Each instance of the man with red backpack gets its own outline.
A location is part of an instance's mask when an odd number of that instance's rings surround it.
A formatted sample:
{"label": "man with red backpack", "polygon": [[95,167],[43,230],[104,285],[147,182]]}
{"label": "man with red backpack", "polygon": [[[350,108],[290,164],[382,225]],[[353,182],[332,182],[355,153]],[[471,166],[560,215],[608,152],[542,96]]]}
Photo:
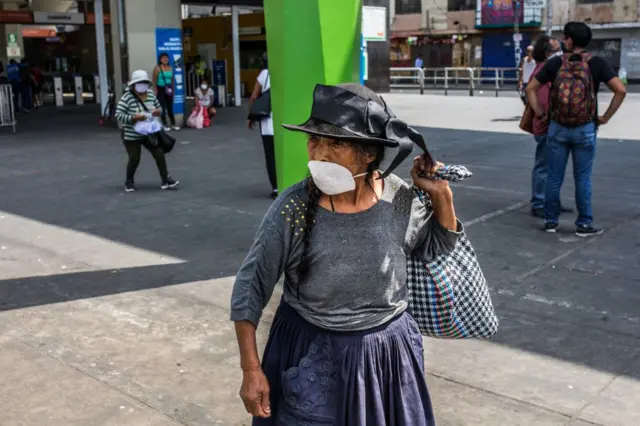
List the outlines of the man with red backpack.
{"label": "man with red backpack", "polygon": [[[554,233],[557,229],[561,210],[560,193],[570,153],[572,157],[576,190],[576,203],[579,213],[576,222],[576,236],[587,237],[601,234],[604,230],[594,227],[591,203],[591,176],[595,152],[598,126],[607,124],[620,107],[626,94],[626,88],[611,65],[605,59],[586,53],[585,49],[592,38],[592,31],[588,25],[578,22],[570,22],[564,26],[564,42],[567,51],[561,56],[550,59],[529,83],[526,90],[530,104],[538,119],[550,120],[547,138],[547,153],[548,175],[545,199],[545,231]],[[597,96],[601,82],[606,84],[614,95],[609,107],[603,115],[598,115]],[[544,112],[536,95],[540,86],[551,82],[549,110]]]}

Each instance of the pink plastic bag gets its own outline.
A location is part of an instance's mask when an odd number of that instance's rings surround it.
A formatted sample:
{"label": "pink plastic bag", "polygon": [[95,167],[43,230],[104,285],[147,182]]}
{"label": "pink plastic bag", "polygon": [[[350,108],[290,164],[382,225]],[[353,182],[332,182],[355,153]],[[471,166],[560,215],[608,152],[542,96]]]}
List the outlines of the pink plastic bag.
{"label": "pink plastic bag", "polygon": [[203,128],[204,117],[203,116],[203,109],[199,107],[195,107],[192,112],[188,120],[187,121],[187,125],[192,128],[201,129]]}

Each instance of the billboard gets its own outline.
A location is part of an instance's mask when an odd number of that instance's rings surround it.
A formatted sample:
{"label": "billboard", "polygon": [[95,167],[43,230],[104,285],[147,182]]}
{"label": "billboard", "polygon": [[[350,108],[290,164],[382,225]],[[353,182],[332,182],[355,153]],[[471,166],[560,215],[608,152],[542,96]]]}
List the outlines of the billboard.
{"label": "billboard", "polygon": [[524,10],[522,2],[513,0],[482,0],[481,7],[481,26],[513,26],[517,20],[518,24],[523,24]]}

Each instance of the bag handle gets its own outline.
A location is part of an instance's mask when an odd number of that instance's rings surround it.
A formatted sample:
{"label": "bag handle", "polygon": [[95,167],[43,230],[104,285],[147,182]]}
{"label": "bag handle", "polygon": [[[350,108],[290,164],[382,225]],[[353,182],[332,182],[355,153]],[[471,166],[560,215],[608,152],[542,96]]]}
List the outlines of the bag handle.
{"label": "bag handle", "polygon": [[167,82],[166,77],[162,68],[162,65],[158,65],[158,67],[162,76],[163,81],[165,84],[165,88],[167,84]]}
{"label": "bag handle", "polygon": [[132,90],[130,90],[130,94],[131,92],[137,101],[144,109],[148,114],[149,110],[146,105],[140,98],[137,93],[136,93]]}

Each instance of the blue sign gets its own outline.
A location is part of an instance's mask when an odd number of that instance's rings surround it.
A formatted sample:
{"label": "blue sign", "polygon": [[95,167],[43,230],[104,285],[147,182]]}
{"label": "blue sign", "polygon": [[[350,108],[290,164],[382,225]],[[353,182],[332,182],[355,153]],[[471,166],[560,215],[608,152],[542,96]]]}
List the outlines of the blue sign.
{"label": "blue sign", "polygon": [[174,97],[173,101],[175,114],[184,114],[185,88],[186,82],[184,76],[184,62],[182,36],[181,29],[177,28],[156,28],[156,46],[157,56],[165,52],[169,57],[170,63],[173,69],[173,73],[175,84]]}
{"label": "blue sign", "polygon": [[366,80],[368,79],[368,66],[367,43],[362,35],[361,36],[360,69],[360,85],[364,85]]}
{"label": "blue sign", "polygon": [[226,60],[212,60],[213,80],[213,85],[216,86],[222,85],[227,86],[227,75]]}

